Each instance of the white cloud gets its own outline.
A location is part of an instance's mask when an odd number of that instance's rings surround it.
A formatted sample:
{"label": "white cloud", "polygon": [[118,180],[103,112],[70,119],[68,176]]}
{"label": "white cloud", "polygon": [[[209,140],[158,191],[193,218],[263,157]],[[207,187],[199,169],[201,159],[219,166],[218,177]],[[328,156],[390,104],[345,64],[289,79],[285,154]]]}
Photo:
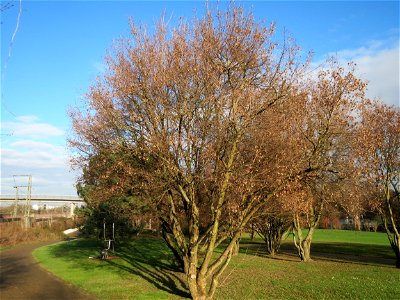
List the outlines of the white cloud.
{"label": "white cloud", "polygon": [[[371,41],[365,46],[354,49],[347,49],[341,50],[335,53],[339,58],[347,60],[353,60],[359,58],[361,58],[367,56],[372,56],[374,55],[383,49],[386,43],[383,41],[379,41],[373,40],[375,41]],[[330,55],[335,55],[332,53],[330,53]]]}
{"label": "white cloud", "polygon": [[1,125],[1,129],[4,129],[12,133],[13,136],[20,137],[42,138],[49,137],[62,136],[64,135],[64,131],[50,124],[44,123],[37,123],[29,122],[26,120],[22,122],[3,122]]}
{"label": "white cloud", "polygon": [[[32,175],[32,190],[33,194],[61,195],[75,195],[76,193],[74,186],[78,173],[71,171],[69,163],[70,155],[65,146],[65,134],[63,130],[51,124],[39,121],[38,117],[32,116],[16,117],[14,122],[3,122],[1,125],[2,129],[13,132],[13,135],[2,141],[1,154],[1,194],[13,194],[15,182],[13,175],[22,174]],[[20,178],[17,180],[24,180]]]}
{"label": "white cloud", "polygon": [[14,193],[14,183],[12,175],[23,174],[27,174],[32,175],[33,189],[33,194],[62,195],[75,195],[75,180],[79,173],[71,171],[69,164],[69,157],[67,151],[47,151],[36,149],[25,152],[22,152],[18,149],[1,149],[1,155],[2,159],[1,164],[2,173],[1,177],[1,194],[7,194]]}
{"label": "white cloud", "polygon": [[28,169],[47,169],[65,167],[68,163],[68,159],[66,154],[60,153],[55,153],[51,151],[46,151],[32,150],[23,152],[18,149],[5,149],[1,149],[2,162],[2,166],[9,167],[16,167]]}
{"label": "white cloud", "polygon": [[34,116],[20,116],[15,118],[18,119],[16,120],[26,123],[30,123],[36,121],[40,120],[39,119],[38,117]]}
{"label": "white cloud", "polygon": [[400,91],[399,80],[399,47],[389,49],[385,49],[373,54],[356,57],[354,60],[357,65],[357,72],[362,79],[370,81],[369,82],[367,94],[370,98],[379,98],[387,104],[400,106],[400,100],[399,95]]}
{"label": "white cloud", "polygon": [[[389,42],[381,41],[372,41],[366,46],[354,49],[344,49],[335,53],[328,53],[329,57],[336,57],[339,61],[346,62],[352,61],[352,62],[356,63],[356,73],[361,79],[368,82],[368,89],[366,94],[369,98],[373,99],[377,98],[389,105],[393,105],[400,106],[399,62],[400,50],[398,42],[394,44]],[[313,62],[312,66],[316,67],[323,65],[323,61]]]}
{"label": "white cloud", "polygon": [[55,145],[50,143],[34,141],[32,140],[18,140],[20,141],[12,142],[11,145],[14,148],[26,149],[33,150],[42,150],[54,152],[61,152],[65,150],[65,147]]}

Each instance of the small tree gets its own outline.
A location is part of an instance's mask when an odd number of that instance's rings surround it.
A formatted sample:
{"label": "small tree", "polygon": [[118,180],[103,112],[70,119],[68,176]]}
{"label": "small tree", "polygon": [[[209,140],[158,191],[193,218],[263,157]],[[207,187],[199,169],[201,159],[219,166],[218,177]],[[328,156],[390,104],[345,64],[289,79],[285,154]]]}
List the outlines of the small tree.
{"label": "small tree", "polygon": [[[310,81],[310,85],[306,86],[303,96],[300,100],[301,104],[298,109],[302,112],[301,116],[294,124],[298,130],[294,132],[297,137],[299,164],[304,171],[292,188],[293,194],[286,193],[287,202],[292,204],[293,219],[294,241],[302,261],[310,261],[310,250],[313,234],[318,225],[325,206],[329,202],[338,200],[333,198],[335,188],[341,180],[347,176],[351,146],[350,142],[355,122],[355,111],[358,100],[363,98],[366,84],[355,77],[353,68],[345,69],[333,61],[329,69],[320,71],[315,82]],[[304,225],[308,230],[306,237],[301,234]]]}
{"label": "small tree", "polygon": [[289,230],[292,223],[290,217],[281,212],[266,212],[252,220],[252,224],[255,230],[263,239],[266,245],[266,252],[268,255],[275,256],[278,252],[280,248],[283,236]]}
{"label": "small tree", "polygon": [[103,231],[104,222],[109,226],[114,222],[116,230],[115,234],[119,238],[128,238],[135,234],[139,234],[148,224],[154,213],[148,204],[137,197],[125,195],[126,196],[116,196],[104,199],[100,201],[93,197],[93,196],[99,187],[79,184],[77,186],[78,194],[85,199],[87,206],[77,209],[76,213],[78,217],[78,222],[80,226],[83,226],[83,232],[89,235],[93,235],[100,239],[104,236]]}
{"label": "small tree", "polygon": [[352,154],[353,162],[353,166],[349,165],[347,175],[345,179],[344,177],[336,187],[334,192],[336,200],[336,205],[341,208],[342,211],[352,218],[353,222],[353,229],[358,231],[362,229],[361,217],[368,209],[368,203],[366,200],[366,193],[368,189],[356,164],[357,158]]}
{"label": "small tree", "polygon": [[358,129],[359,148],[358,146],[359,159],[358,163],[366,181],[365,185],[370,192],[369,196],[372,201],[377,212],[381,215],[390,244],[396,256],[396,267],[400,269],[400,164],[400,108],[390,107],[378,102],[365,102],[362,107],[362,121]]}

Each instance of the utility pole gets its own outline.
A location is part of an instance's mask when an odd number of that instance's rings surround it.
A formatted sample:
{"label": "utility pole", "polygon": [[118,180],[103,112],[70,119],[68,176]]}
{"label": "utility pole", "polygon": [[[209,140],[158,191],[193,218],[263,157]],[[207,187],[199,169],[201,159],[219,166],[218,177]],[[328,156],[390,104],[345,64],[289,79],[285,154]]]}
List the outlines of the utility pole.
{"label": "utility pole", "polygon": [[[17,213],[19,196],[19,188],[27,188],[26,197],[26,201],[24,207],[24,222],[25,228],[31,227],[30,226],[30,213],[31,203],[32,183],[32,175],[13,175],[15,185],[14,187],[16,190],[16,194],[14,210],[14,214],[16,217]],[[21,185],[17,184],[17,180],[15,179],[18,177],[27,177],[28,180],[27,185]]]}
{"label": "utility pole", "polygon": [[70,207],[70,211],[69,216],[71,218],[75,215],[74,211],[75,212],[76,205],[75,203],[71,203]]}
{"label": "utility pole", "polygon": [[28,183],[26,200],[25,211],[25,224],[26,228],[30,227],[31,220],[30,219],[31,201],[32,182],[32,176],[30,175],[28,175]]}
{"label": "utility pole", "polygon": [[17,214],[18,206],[18,199],[19,201],[18,194],[18,186],[14,186],[15,190],[16,190],[15,201],[13,214],[13,218],[16,218]]}

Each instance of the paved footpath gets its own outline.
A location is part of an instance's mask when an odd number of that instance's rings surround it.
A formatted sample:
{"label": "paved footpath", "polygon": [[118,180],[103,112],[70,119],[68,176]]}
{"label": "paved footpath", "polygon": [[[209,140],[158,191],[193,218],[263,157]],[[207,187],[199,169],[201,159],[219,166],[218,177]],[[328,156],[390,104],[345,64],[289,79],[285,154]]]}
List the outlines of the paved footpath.
{"label": "paved footpath", "polygon": [[48,300],[83,300],[96,299],[86,293],[54,276],[39,266],[39,265],[34,259],[31,254],[34,249],[50,243],[42,243],[38,244],[21,246],[13,249],[0,252],[0,300],[29,300],[33,299]]}

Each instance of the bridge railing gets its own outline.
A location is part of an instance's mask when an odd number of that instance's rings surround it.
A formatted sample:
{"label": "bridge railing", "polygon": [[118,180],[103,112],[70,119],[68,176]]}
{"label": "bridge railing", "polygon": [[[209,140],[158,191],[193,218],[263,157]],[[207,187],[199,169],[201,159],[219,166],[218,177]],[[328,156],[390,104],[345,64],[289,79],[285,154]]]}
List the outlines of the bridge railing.
{"label": "bridge railing", "polygon": [[[84,201],[83,199],[77,196],[59,196],[39,195],[32,195],[31,197],[31,201],[52,202],[72,202],[83,203]],[[14,201],[15,199],[15,195],[0,195],[0,201]],[[23,195],[19,195],[18,199],[19,201],[23,201],[27,197]]]}

